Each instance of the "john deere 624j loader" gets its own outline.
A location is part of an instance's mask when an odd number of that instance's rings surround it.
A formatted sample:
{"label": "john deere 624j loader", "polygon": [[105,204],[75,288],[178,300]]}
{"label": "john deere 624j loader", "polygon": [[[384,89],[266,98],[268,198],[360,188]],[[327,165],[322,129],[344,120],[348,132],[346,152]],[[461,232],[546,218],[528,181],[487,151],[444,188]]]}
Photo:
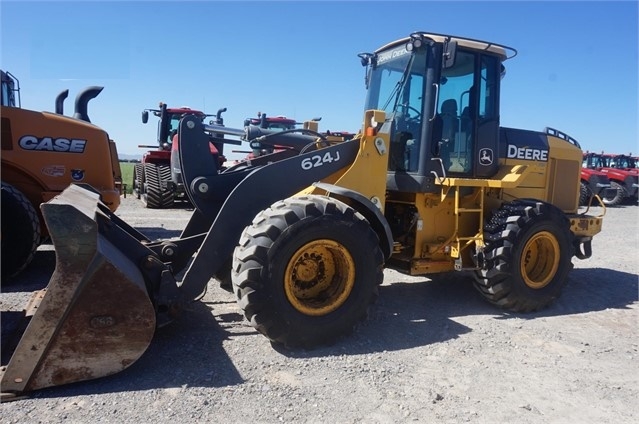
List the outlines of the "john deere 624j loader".
{"label": "john deere 624j loader", "polygon": [[[418,32],[359,56],[366,72],[367,100],[360,133],[350,141],[334,142],[307,128],[274,133],[254,126],[244,130],[204,124],[196,116],[186,116],[179,125],[181,167],[187,193],[196,210],[179,238],[152,242],[108,210],[91,191],[76,185],[41,207],[57,252],[57,267],[33,317],[2,376],[2,391],[11,394],[108,375],[126,368],[143,354],[158,327],[173,321],[185,304],[198,298],[214,276],[230,275],[233,290],[250,324],[272,341],[283,345],[311,347],[332,341],[352,331],[376,299],[385,266],[413,275],[471,270],[478,293],[499,307],[522,312],[542,309],[558,297],[572,267],[572,258],[585,259],[591,255],[591,238],[602,229],[602,217],[578,214],[582,152],[575,140],[559,131],[533,131],[500,127],[500,85],[505,69],[502,63],[517,53],[514,49],[493,43],[454,36]],[[209,153],[209,143],[233,138],[289,148],[219,171],[219,166]]]}

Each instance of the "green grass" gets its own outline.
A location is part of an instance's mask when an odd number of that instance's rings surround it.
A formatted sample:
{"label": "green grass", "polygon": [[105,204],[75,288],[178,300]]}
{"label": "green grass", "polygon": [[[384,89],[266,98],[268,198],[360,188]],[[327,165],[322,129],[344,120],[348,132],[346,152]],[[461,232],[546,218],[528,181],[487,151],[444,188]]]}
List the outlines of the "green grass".
{"label": "green grass", "polygon": [[125,162],[120,162],[120,166],[122,175],[122,181],[126,188],[126,194],[132,194],[133,172],[134,167],[135,163]]}

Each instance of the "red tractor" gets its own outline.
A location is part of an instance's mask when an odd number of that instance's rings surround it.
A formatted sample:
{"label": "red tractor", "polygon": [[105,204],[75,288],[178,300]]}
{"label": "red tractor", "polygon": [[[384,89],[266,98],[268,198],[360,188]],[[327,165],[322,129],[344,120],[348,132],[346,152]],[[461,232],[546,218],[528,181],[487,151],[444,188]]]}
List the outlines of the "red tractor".
{"label": "red tractor", "polygon": [[606,198],[611,196],[614,197],[616,190],[611,188],[611,184],[607,174],[599,170],[588,168],[584,166],[581,170],[581,181],[579,203],[580,206],[589,205],[591,201],[590,199],[595,195],[599,195],[606,205]]}
{"label": "red tractor", "polygon": [[[300,122],[284,116],[269,117],[264,113],[258,112],[257,118],[247,118],[244,122],[245,127],[252,126],[256,126],[260,128],[286,133],[287,132],[318,132],[318,127],[317,123],[321,121],[321,117],[314,118],[310,121]],[[252,150],[248,154],[246,159],[250,159],[280,151],[287,147],[266,143],[253,141],[251,144]],[[332,142],[344,141],[351,140],[356,134],[348,132],[335,132],[328,131],[320,133],[324,138]]]}
{"label": "red tractor", "polygon": [[618,155],[605,154],[603,153],[599,154],[590,152],[586,152],[584,155],[583,167],[597,170],[606,174],[610,181],[611,189],[604,193],[603,202],[609,206],[614,206],[622,204],[624,202],[637,201],[639,189],[639,173],[636,168],[631,170],[620,168],[614,160]]}
{"label": "red tractor", "polygon": [[[136,165],[134,169],[132,186],[134,195],[143,202],[147,208],[171,208],[175,201],[188,201],[182,182],[179,162],[177,132],[179,120],[186,114],[192,114],[203,120],[208,117],[215,116],[215,121],[210,122],[223,127],[223,121],[221,114],[226,111],[226,108],[221,109],[214,115],[186,107],[176,108],[168,108],[166,104],[160,102],[159,109],[145,109],[142,113],[142,122],[147,124],[150,111],[159,118],[157,134],[157,146],[143,145],[137,146],[143,148],[155,148],[144,153],[141,163]],[[211,154],[222,163],[224,162],[223,147],[221,143],[212,142],[209,147]]]}
{"label": "red tractor", "polygon": [[[303,125],[303,124],[284,116],[269,117],[264,113],[258,111],[257,118],[249,118],[245,119],[244,124],[245,127],[252,126],[256,126],[260,128],[284,133],[291,132],[300,132],[298,125]],[[249,154],[246,159],[251,159],[283,150],[285,147],[279,145],[275,145],[268,143],[264,143],[255,141],[251,143],[252,152],[245,152]],[[321,118],[313,118],[312,122],[317,122],[321,120]],[[315,130],[317,128],[311,128]]]}

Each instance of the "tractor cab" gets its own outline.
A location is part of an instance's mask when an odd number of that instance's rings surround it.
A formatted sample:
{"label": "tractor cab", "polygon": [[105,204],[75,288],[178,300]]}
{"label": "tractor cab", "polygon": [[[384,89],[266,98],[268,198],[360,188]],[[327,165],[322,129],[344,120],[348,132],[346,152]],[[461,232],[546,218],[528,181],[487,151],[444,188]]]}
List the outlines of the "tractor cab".
{"label": "tractor cab", "polygon": [[197,116],[203,120],[207,117],[212,115],[208,115],[203,112],[186,107],[176,108],[168,108],[166,104],[160,101],[159,109],[145,109],[142,113],[142,122],[146,124],[148,121],[148,115],[150,110],[158,118],[157,140],[160,150],[165,150],[170,151],[174,136],[177,134],[178,126],[180,119],[189,114]]}
{"label": "tractor cab", "polygon": [[21,107],[20,102],[20,92],[19,83],[16,77],[11,74],[11,73],[0,70],[1,88],[1,105],[8,107]]}
{"label": "tractor cab", "polygon": [[638,166],[637,162],[637,158],[633,157],[630,155],[619,154],[621,155],[616,155],[612,158],[611,163],[613,167],[625,170],[637,172]]}
{"label": "tractor cab", "polygon": [[359,55],[367,69],[366,82],[368,90],[366,110],[382,110],[386,112],[386,125],[390,125],[390,154],[388,168],[388,189],[402,191],[435,191],[434,179],[449,176],[468,178],[488,178],[497,173],[499,165],[499,88],[504,69],[501,62],[517,54],[515,49],[481,41],[419,32],[378,49],[375,53],[364,53]]}

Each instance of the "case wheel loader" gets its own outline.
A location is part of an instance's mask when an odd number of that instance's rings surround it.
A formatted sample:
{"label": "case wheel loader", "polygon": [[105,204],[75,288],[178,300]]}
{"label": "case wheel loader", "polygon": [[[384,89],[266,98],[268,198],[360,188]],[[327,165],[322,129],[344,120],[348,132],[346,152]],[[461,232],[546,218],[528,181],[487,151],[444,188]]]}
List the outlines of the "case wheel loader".
{"label": "case wheel loader", "polygon": [[3,283],[26,268],[33,258],[38,246],[48,238],[48,231],[39,212],[39,205],[51,199],[72,183],[80,182],[89,184],[102,195],[102,200],[113,212],[119,207],[122,182],[116,146],[105,131],[91,124],[87,112],[87,103],[101,92],[102,87],[89,87],[79,93],[75,101],[75,112],[73,117],[63,116],[63,103],[68,94],[68,89],[59,94],[56,100],[55,113],[41,112],[25,109],[21,107],[19,80],[9,72],[0,71],[2,87],[1,117],[2,137],[1,163],[2,167],[2,262],[1,271]]}
{"label": "case wheel loader", "polygon": [[230,271],[234,293],[249,323],[273,342],[292,347],[311,347],[332,342],[354,330],[377,297],[385,266],[413,276],[466,270],[474,275],[477,292],[496,306],[523,313],[546,307],[560,295],[575,257],[582,260],[591,256],[591,239],[601,230],[603,217],[578,212],[582,152],[577,142],[544,132],[499,127],[500,83],[505,71],[503,62],[517,54],[514,49],[493,43],[453,36],[419,32],[359,56],[366,73],[367,98],[361,131],[352,139],[335,143],[312,129],[278,133],[254,126],[245,127],[241,139],[261,148],[269,144],[289,147],[222,170],[209,153],[209,143],[229,140],[218,135],[237,136],[238,130],[205,124],[196,116],[184,116],[179,125],[182,178],[195,211],[179,238],[151,241],[109,211],[94,193],[75,185],[41,207],[57,250],[57,267],[34,315],[1,378],[2,391],[14,395],[49,386],[108,375],[125,368],[144,352],[156,329],[171,322],[188,303],[199,299],[214,275]]}

